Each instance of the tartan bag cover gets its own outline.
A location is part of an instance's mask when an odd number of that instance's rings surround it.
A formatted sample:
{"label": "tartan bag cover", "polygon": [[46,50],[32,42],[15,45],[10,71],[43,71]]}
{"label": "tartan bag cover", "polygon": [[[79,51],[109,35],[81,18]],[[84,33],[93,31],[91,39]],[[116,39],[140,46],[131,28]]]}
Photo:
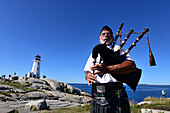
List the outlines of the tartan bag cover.
{"label": "tartan bag cover", "polygon": [[104,84],[104,88],[102,90],[102,84],[99,85],[100,86],[99,88],[97,87],[98,85],[94,85],[94,87],[92,91],[93,99],[91,105],[91,113],[130,113],[130,108],[127,94],[125,90],[125,87],[123,87],[123,83],[121,87],[117,87],[116,84],[112,85],[114,84],[110,84],[106,83],[108,84]]}

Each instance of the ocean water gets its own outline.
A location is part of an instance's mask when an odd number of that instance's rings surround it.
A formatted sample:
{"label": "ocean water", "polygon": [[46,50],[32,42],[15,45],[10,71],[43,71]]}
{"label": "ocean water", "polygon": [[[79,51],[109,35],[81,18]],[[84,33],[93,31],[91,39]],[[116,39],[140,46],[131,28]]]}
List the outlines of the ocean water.
{"label": "ocean water", "polygon": [[[162,97],[161,93],[162,89],[164,89],[166,93],[166,97],[165,95],[166,98],[170,98],[170,86],[159,86],[153,85],[155,86],[151,85],[138,85],[135,92],[132,90],[127,85],[123,85],[127,88],[126,89],[129,99],[131,99],[137,103],[143,101],[144,99],[145,98],[149,96],[152,97],[158,97],[158,98]],[[91,93],[91,86],[89,86],[86,84],[82,84],[68,83],[74,87],[81,89],[84,91],[89,92],[87,93]]]}

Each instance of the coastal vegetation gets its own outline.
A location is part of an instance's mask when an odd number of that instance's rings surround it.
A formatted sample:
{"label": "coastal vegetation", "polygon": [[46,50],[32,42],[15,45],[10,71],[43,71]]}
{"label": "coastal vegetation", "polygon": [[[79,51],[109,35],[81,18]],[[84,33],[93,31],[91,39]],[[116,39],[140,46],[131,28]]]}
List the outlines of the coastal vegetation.
{"label": "coastal vegetation", "polygon": [[[148,97],[143,100],[145,101],[151,101],[151,104],[147,104],[147,103],[140,105],[136,104],[135,106],[135,104],[131,104],[131,113],[141,113],[141,109],[143,108],[156,109],[170,111],[170,99],[162,98]],[[82,106],[70,107],[64,108],[54,109],[56,110],[45,111],[45,113],[88,113],[90,112],[90,108],[91,106],[89,103],[88,105]]]}
{"label": "coastal vegetation", "polygon": [[[147,106],[146,106],[147,108],[153,108],[153,109],[162,109],[162,110],[167,110],[167,111],[170,111],[170,99],[166,99],[166,98],[151,98],[151,97],[145,98],[144,101],[152,101],[152,103]],[[144,107],[145,107],[145,106]]]}
{"label": "coastal vegetation", "polygon": [[78,105],[80,106],[73,107],[59,108],[58,109],[45,111],[44,113],[90,113],[91,104],[87,104],[83,106]]}
{"label": "coastal vegetation", "polygon": [[163,110],[170,111],[170,99],[164,98],[158,98],[152,97],[148,97],[143,100],[145,101],[151,101],[151,104],[147,104],[147,103],[139,105],[131,105],[131,113],[140,113],[141,108],[154,109]]}
{"label": "coastal vegetation", "polygon": [[[18,89],[22,89],[21,90],[32,92],[35,91],[39,91],[41,90],[29,88],[27,88],[33,84],[31,84],[27,83],[22,85],[23,84],[21,84],[18,82],[7,81],[5,82],[0,82],[0,84],[5,85],[13,86],[14,87]],[[11,95],[9,94],[13,92],[9,92],[7,93],[3,93],[7,96]],[[1,94],[4,92],[0,91],[0,95]]]}

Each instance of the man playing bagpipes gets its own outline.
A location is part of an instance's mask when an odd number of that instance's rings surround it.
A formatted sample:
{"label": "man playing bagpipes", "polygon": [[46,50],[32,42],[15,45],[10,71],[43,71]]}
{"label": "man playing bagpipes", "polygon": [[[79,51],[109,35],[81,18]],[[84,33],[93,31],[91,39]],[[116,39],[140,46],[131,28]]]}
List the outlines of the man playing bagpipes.
{"label": "man playing bagpipes", "polygon": [[[129,55],[127,55],[126,60],[120,64],[113,65],[107,66],[101,63],[99,65],[100,60],[100,56],[98,56],[96,61],[96,65],[93,65],[93,59],[91,54],[86,64],[84,71],[86,74],[86,79],[89,86],[91,84],[89,83],[94,83],[94,88],[92,93],[94,96],[93,98],[91,112],[94,113],[115,113],[121,111],[121,113],[129,113],[130,111],[129,103],[127,94],[126,93],[125,89],[122,82],[115,79],[111,74],[124,74],[132,72],[136,70],[136,67],[134,62]],[[106,46],[109,48],[111,48],[113,39],[114,39],[112,30],[107,26],[104,26],[101,31],[100,34],[99,40],[102,45],[105,42],[104,39],[108,39],[106,42]],[[119,49],[119,46],[115,45],[114,50],[115,51]],[[102,78],[97,74],[103,74],[103,76]],[[97,71],[93,74],[93,70]],[[104,90],[102,93],[102,89]],[[101,88],[101,92],[100,90]],[[98,102],[99,100],[99,104]],[[103,100],[103,104],[102,102]]]}
{"label": "man playing bagpipes", "polygon": [[[129,48],[129,51],[124,51],[118,46],[114,44],[117,42],[115,42],[118,37],[118,35],[123,25],[122,23],[114,40],[112,29],[107,26],[104,26],[101,31],[100,34],[99,40],[101,44],[95,46],[92,53],[89,58],[84,69],[84,73],[86,73],[85,77],[87,81],[87,83],[90,87],[90,83],[92,83],[92,98],[91,113],[130,113],[130,108],[127,94],[125,90],[125,87],[123,87],[123,83],[125,83],[130,86],[130,88],[134,90],[135,91],[141,75],[141,70],[137,68],[136,67],[135,63],[132,59],[128,54],[132,47]],[[149,29],[146,29],[139,37],[138,42],[140,39]],[[133,30],[131,30],[129,34],[128,34],[126,38],[129,38],[130,34],[132,34]],[[137,43],[136,41],[135,44]]]}

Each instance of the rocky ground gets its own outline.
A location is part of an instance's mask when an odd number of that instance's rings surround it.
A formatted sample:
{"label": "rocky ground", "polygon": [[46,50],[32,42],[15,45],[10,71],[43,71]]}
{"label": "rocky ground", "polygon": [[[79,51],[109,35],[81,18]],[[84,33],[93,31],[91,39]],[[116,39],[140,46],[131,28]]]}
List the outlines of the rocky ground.
{"label": "rocky ground", "polygon": [[80,89],[73,87],[71,85],[53,80],[41,78],[37,79],[38,78],[30,78],[24,77],[11,76],[11,77],[6,79],[1,77],[0,82],[0,112],[5,113],[9,112],[15,109],[19,110],[19,113],[24,113],[33,112],[37,110],[46,109],[53,109],[65,107],[72,107],[74,106],[87,104],[91,102],[91,98],[89,94],[85,92]]}

